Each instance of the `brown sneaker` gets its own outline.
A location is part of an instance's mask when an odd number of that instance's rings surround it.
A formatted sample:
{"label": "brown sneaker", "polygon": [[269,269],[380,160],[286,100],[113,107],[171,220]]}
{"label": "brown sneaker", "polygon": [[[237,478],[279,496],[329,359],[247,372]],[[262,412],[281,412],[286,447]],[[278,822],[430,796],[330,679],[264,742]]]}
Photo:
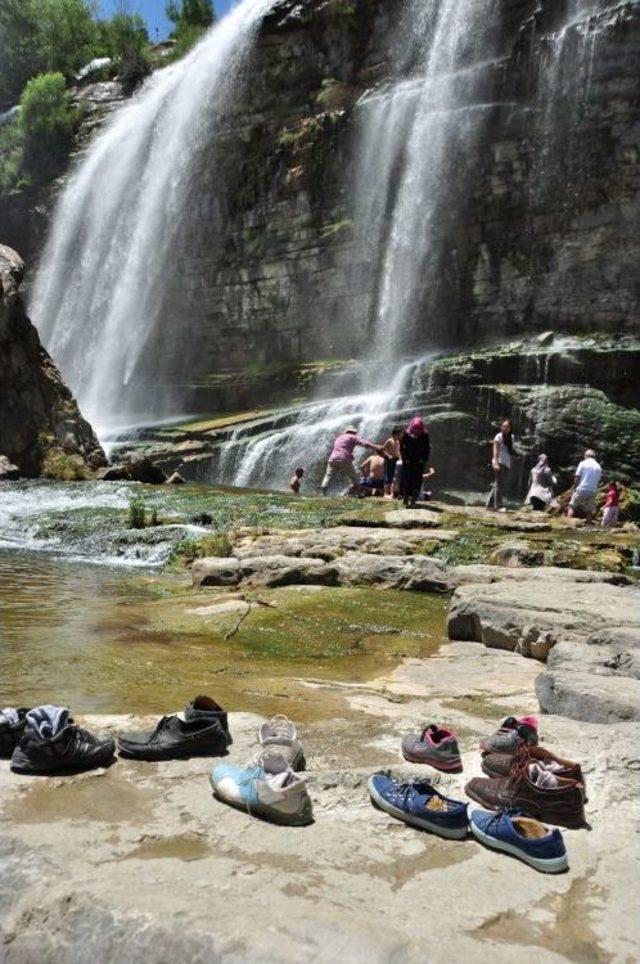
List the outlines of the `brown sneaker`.
{"label": "brown sneaker", "polygon": [[585,787],[584,796],[584,801],[587,802],[586,785],[580,765],[577,763],[561,757],[540,746],[521,747],[516,755],[508,753],[493,753],[483,756],[481,766],[484,773],[490,777],[504,777],[509,775],[514,764],[521,765],[528,759],[541,763],[545,768],[550,770],[557,776],[574,780]]}
{"label": "brown sneaker", "polygon": [[465,788],[466,794],[484,807],[491,810],[519,809],[542,821],[569,828],[578,828],[585,824],[583,785],[575,780],[562,777],[545,770],[538,763],[531,762],[515,766],[508,777],[484,778],[475,778],[468,782]]}

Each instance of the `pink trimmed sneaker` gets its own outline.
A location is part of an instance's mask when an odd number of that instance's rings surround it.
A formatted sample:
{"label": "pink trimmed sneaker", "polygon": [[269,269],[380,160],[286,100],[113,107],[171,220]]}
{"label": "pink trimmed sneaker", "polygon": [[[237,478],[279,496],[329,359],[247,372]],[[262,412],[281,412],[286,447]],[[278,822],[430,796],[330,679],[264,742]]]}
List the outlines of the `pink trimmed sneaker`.
{"label": "pink trimmed sneaker", "polygon": [[538,744],[538,719],[533,716],[524,716],[520,718],[509,717],[504,720],[496,732],[491,736],[480,741],[480,750],[484,753],[514,753],[522,746],[534,746]]}
{"label": "pink trimmed sneaker", "polygon": [[405,759],[415,763],[427,764],[438,770],[446,772],[461,772],[463,768],[456,738],[452,731],[434,724],[430,724],[419,734],[415,733],[406,735],[402,741],[402,752]]}

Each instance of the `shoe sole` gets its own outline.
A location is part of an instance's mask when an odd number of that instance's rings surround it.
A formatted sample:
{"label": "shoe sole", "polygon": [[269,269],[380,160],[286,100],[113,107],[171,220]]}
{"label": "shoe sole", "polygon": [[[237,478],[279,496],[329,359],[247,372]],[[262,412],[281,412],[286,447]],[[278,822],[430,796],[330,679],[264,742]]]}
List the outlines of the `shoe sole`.
{"label": "shoe sole", "polygon": [[314,822],[312,814],[298,816],[293,818],[288,818],[287,816],[267,808],[260,807],[260,806],[252,808],[240,801],[233,800],[219,793],[216,787],[212,785],[215,798],[220,802],[242,812],[270,823],[276,824],[282,826],[308,826]]}
{"label": "shoe sole", "polygon": [[403,749],[402,754],[405,760],[409,762],[426,765],[430,766],[442,772],[455,773],[463,772],[463,766],[461,762],[447,763],[442,762],[415,756]]}
{"label": "shoe sole", "polygon": [[[583,817],[574,819],[564,817],[560,815],[555,815],[547,814],[542,810],[535,811],[534,807],[528,806],[518,807],[529,815],[543,823],[547,823],[567,829],[579,829],[585,826],[587,820]],[[485,809],[495,813],[505,808],[502,806],[496,807],[488,801],[484,799],[469,789],[467,784],[464,789],[465,794],[471,799]]]}
{"label": "shoe sole", "polygon": [[111,765],[115,759],[115,755],[112,753],[103,760],[89,763],[82,763],[72,764],[62,767],[48,767],[40,768],[32,766],[26,758],[11,763],[10,768],[14,773],[25,775],[40,776],[72,775],[100,768],[105,768]]}
{"label": "shoe sole", "polygon": [[118,744],[117,750],[120,757],[128,759],[134,759],[146,762],[156,762],[167,761],[175,759],[186,759],[194,757],[219,757],[227,755],[227,749],[219,750],[188,748],[162,751],[158,753],[149,752],[145,750],[139,751],[135,750],[131,750],[122,745]]}
{"label": "shoe sole", "polygon": [[478,841],[490,849],[510,854],[540,872],[552,874],[560,873],[568,869],[568,861],[566,855],[555,858],[543,859],[534,857],[505,841],[500,841],[486,834],[477,827],[471,819],[469,825],[472,833]]}
{"label": "shoe sole", "polygon": [[370,778],[368,782],[368,788],[371,799],[375,806],[392,816],[407,824],[433,833],[447,839],[465,839],[468,834],[467,828],[446,828],[435,825],[425,819],[412,815],[407,814],[403,811],[396,808],[387,801],[379,794]]}

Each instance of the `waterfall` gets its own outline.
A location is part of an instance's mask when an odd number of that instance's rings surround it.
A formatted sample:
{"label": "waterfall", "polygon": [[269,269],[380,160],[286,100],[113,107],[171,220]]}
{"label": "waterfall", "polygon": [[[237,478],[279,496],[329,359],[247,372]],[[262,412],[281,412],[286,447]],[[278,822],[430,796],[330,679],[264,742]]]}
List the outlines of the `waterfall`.
{"label": "waterfall", "polygon": [[[472,149],[495,105],[491,97],[491,71],[494,66],[500,14],[493,0],[413,0],[406,8],[393,43],[396,80],[389,87],[366,94],[357,107],[353,187],[355,229],[370,252],[373,328],[370,355],[364,382],[377,387],[362,394],[312,403],[282,414],[286,424],[257,437],[240,428],[226,445],[219,461],[213,464],[208,479],[228,481],[238,485],[283,485],[298,463],[308,472],[307,486],[318,485],[332,440],[350,422],[378,442],[397,418],[402,425],[417,403],[425,410],[420,374],[429,362],[416,354],[416,331],[424,311],[442,312],[434,297],[428,310],[424,299],[442,288],[439,281],[455,257],[446,223],[463,209]],[[440,336],[434,325],[434,344]],[[414,359],[403,363],[403,354]]]}
{"label": "waterfall", "polygon": [[408,40],[398,45],[402,61],[410,57],[412,77],[363,99],[359,107],[360,142],[357,147],[356,197],[357,223],[371,247],[372,283],[371,321],[374,353],[379,357],[391,357],[413,350],[420,331],[429,330],[430,344],[438,344],[450,315],[451,293],[456,291],[457,255],[452,227],[464,214],[475,149],[487,120],[500,105],[494,101],[492,78],[500,49],[502,13],[494,0],[435,0],[411,4],[400,30]]}
{"label": "waterfall", "polygon": [[[243,0],[181,61],[155,73],[134,100],[119,111],[83,157],[57,203],[53,224],[36,279],[31,312],[42,338],[70,384],[86,417],[100,430],[177,413],[183,400],[179,391],[168,388],[164,373],[171,370],[172,357],[196,354],[198,345],[189,344],[189,329],[184,319],[164,318],[167,295],[179,271],[179,242],[196,184],[197,163],[206,151],[206,161],[213,166],[224,151],[225,125],[241,93],[243,75],[261,19],[273,0]],[[226,186],[221,182],[212,221],[220,222]],[[214,223],[211,230],[214,253],[216,240]]]}

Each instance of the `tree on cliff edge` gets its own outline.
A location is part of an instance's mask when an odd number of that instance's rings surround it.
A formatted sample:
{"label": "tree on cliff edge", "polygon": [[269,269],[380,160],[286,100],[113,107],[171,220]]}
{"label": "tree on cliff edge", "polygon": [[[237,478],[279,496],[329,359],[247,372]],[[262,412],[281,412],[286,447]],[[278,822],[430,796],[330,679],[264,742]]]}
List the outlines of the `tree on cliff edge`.
{"label": "tree on cliff edge", "polygon": [[167,16],[176,25],[176,33],[179,33],[181,28],[192,27],[208,27],[213,23],[215,18],[212,0],[170,0],[166,7]]}

